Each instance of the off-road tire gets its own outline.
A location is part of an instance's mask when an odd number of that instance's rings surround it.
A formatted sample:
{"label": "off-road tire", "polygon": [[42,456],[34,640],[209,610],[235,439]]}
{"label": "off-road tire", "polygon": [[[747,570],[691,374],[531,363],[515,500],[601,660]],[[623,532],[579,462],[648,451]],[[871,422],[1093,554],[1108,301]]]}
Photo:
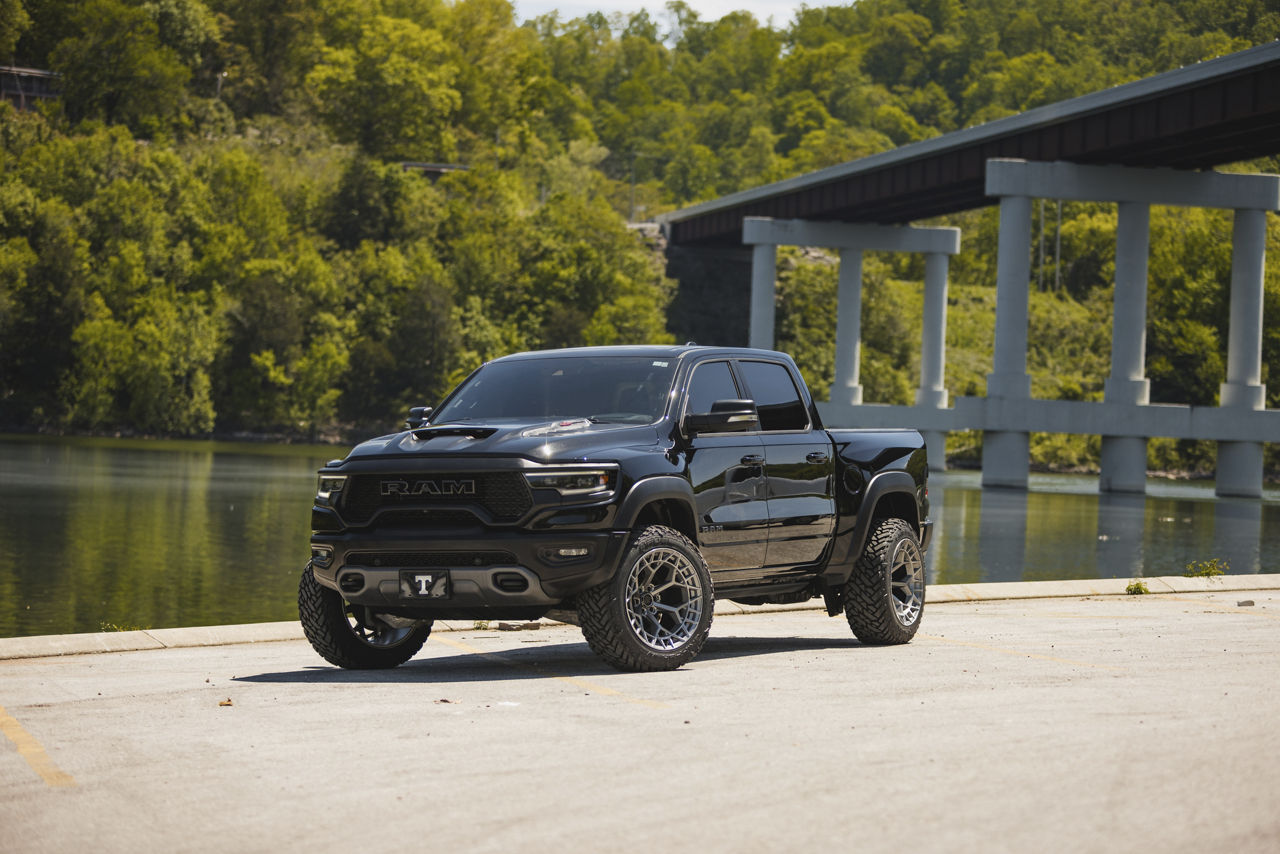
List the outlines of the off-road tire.
{"label": "off-road tire", "polygon": [[650,526],[641,531],[632,541],[615,577],[578,595],[576,603],[581,630],[591,649],[608,663],[624,671],[662,671],[676,669],[693,659],[703,647],[710,630],[714,607],[714,594],[710,573],[698,548],[684,534],[664,526]]}
{"label": "off-road tire", "polygon": [[411,628],[395,629],[383,624],[381,628],[367,629],[354,625],[357,606],[350,605],[335,591],[321,585],[315,579],[309,562],[300,577],[298,596],[299,616],[305,635],[317,653],[332,664],[349,669],[382,669],[395,667],[407,661],[421,649],[431,631],[432,621],[424,621]]}
{"label": "off-road tire", "polygon": [[873,531],[844,588],[845,614],[852,631],[861,642],[874,645],[905,644],[913,638],[922,620],[925,596],[923,555],[914,529],[903,519],[889,518],[879,522]]}

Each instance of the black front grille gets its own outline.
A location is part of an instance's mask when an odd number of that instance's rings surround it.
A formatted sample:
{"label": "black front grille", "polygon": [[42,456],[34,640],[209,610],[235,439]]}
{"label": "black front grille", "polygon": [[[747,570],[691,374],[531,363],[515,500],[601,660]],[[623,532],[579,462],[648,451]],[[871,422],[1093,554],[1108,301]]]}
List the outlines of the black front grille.
{"label": "black front grille", "polygon": [[347,554],[345,562],[345,566],[372,567],[386,566],[391,567],[485,567],[499,565],[511,565],[517,562],[513,554],[503,551],[487,551],[483,552],[354,552]]}
{"label": "black front grille", "polygon": [[518,472],[481,472],[477,473],[431,473],[356,475],[350,477],[342,496],[341,512],[346,520],[355,524],[367,523],[378,510],[390,508],[481,507],[496,521],[513,522],[525,514],[532,505],[532,497],[523,475]]}
{"label": "black front grille", "polygon": [[449,530],[479,527],[483,524],[475,514],[466,510],[422,509],[398,509],[385,511],[378,515],[372,527],[379,528],[409,528],[417,531],[428,530]]}

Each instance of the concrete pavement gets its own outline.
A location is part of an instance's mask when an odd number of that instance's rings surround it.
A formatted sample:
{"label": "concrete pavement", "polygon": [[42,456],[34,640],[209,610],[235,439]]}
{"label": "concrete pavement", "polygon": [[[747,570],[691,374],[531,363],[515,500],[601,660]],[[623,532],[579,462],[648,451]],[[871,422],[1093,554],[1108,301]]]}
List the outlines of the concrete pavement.
{"label": "concrete pavement", "polygon": [[1280,847],[1280,774],[1274,729],[1280,718],[1280,591],[1261,591],[941,602],[933,587],[920,636],[906,647],[865,647],[852,638],[845,621],[802,610],[739,616],[718,614],[707,649],[693,664],[673,673],[623,675],[598,662],[572,626],[548,626],[535,631],[438,631],[412,662],[391,672],[350,672],[329,667],[301,640],[0,660],[0,851],[322,851],[385,847],[468,852],[535,850],[792,851],[832,845],[875,851],[1273,851]]}

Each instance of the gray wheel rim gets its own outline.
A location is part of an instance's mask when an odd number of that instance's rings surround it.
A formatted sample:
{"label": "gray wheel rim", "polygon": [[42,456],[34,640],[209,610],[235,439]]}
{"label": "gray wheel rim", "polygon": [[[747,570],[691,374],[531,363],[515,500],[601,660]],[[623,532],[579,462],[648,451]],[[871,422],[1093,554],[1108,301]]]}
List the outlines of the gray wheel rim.
{"label": "gray wheel rim", "polygon": [[701,620],[704,599],[702,583],[692,562],[682,552],[661,546],[645,552],[633,565],[627,580],[625,606],[628,620],[635,635],[646,646],[659,651],[675,651],[692,639]]}
{"label": "gray wheel rim", "polygon": [[345,614],[350,631],[359,641],[368,646],[378,648],[390,648],[398,645],[407,639],[413,631],[413,627],[393,627],[383,622],[369,609],[365,607],[347,604]]}
{"label": "gray wheel rim", "polygon": [[890,593],[896,617],[902,626],[911,626],[918,620],[923,606],[925,585],[922,555],[917,545],[910,538],[899,541],[894,551],[890,579]]}

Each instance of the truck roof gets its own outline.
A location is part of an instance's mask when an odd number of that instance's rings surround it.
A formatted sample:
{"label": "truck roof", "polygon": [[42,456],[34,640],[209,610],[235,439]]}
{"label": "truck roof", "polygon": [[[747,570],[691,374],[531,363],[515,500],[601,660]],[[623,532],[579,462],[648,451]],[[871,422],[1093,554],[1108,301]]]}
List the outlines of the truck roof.
{"label": "truck roof", "polygon": [[569,348],[521,352],[497,358],[490,361],[502,361],[554,357],[578,356],[589,357],[629,356],[649,358],[677,358],[693,353],[721,353],[737,355],[752,355],[790,358],[783,353],[758,348],[711,346],[703,346],[692,343],[681,345],[617,345]]}

